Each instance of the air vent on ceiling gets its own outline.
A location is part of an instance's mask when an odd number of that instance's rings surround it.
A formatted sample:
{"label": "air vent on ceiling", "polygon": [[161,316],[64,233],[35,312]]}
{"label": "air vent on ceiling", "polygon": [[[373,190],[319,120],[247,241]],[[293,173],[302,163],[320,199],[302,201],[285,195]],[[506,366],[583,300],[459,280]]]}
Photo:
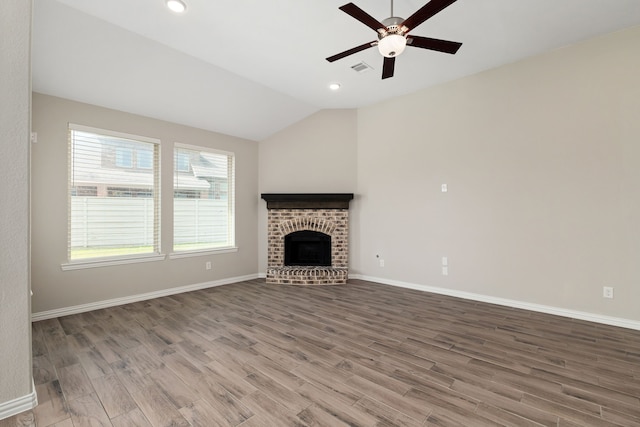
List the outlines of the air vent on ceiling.
{"label": "air vent on ceiling", "polygon": [[363,62],[360,62],[356,64],[351,66],[351,68],[355,71],[359,73],[363,73],[372,70],[373,68],[367,64]]}

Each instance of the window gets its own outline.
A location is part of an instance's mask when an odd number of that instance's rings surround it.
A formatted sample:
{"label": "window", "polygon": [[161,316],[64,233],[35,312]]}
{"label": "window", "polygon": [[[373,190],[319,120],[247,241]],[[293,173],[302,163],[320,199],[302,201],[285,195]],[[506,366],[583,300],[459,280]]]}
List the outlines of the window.
{"label": "window", "polygon": [[124,168],[133,168],[133,151],[131,148],[124,146],[115,146],[116,158],[116,166]]}
{"label": "window", "polygon": [[124,258],[141,257],[159,253],[159,141],[149,138],[135,136],[70,124],[69,129],[70,164],[69,173],[69,206],[68,255],[69,261],[95,261],[101,258]]}
{"label": "window", "polygon": [[178,151],[175,156],[175,167],[176,171],[183,172],[189,172],[190,164],[190,153],[183,151]]}
{"label": "window", "polygon": [[152,148],[146,149],[139,149],[136,153],[137,168],[142,169],[152,169],[153,165],[153,160],[154,154]]}
{"label": "window", "polygon": [[197,147],[176,144],[174,152],[174,237],[173,252],[207,251],[233,248],[235,244],[234,197],[234,154]]}

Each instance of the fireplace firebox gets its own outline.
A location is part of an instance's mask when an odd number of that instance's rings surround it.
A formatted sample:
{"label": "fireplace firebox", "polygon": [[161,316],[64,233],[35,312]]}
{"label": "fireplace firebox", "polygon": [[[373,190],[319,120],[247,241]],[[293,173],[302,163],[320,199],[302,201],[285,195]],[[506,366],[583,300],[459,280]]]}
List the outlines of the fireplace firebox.
{"label": "fireplace firebox", "polygon": [[331,238],[329,235],[315,231],[304,230],[291,233],[285,236],[284,243],[285,258],[284,262],[285,266],[331,266]]}

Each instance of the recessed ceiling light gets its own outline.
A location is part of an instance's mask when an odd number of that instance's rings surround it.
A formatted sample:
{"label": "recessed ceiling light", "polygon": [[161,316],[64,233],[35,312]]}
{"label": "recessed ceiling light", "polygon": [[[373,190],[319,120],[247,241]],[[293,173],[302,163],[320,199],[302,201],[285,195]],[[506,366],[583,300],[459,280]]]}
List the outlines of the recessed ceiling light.
{"label": "recessed ceiling light", "polygon": [[181,0],[166,0],[167,7],[172,11],[176,13],[184,13],[186,10],[186,4]]}
{"label": "recessed ceiling light", "polygon": [[329,86],[329,87],[332,91],[336,91],[340,89],[341,85],[338,83],[331,83]]}

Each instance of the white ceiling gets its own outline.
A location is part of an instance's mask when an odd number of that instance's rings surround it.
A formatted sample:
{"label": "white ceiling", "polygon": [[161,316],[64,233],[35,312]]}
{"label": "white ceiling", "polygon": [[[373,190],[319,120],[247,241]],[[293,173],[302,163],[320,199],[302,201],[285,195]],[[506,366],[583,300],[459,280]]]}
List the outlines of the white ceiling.
{"label": "white ceiling", "polygon": [[[396,59],[395,77],[381,81],[382,58],[374,47],[331,64],[324,58],[377,38],[375,32],[338,9],[349,0],[185,0],[188,6],[187,14],[177,15],[167,10],[164,0],[35,0],[33,46],[33,87],[35,91],[259,141],[321,109],[360,107],[572,44],[591,37],[640,24],[640,0],[460,0],[413,30],[411,34],[463,42],[456,56],[410,47]],[[356,4],[380,21],[390,16],[390,0],[354,0]],[[406,18],[425,4],[426,0],[394,0],[394,15]],[[372,71],[358,74],[349,67],[362,61],[373,67]],[[327,89],[330,82],[339,82],[343,87],[337,93]]]}

